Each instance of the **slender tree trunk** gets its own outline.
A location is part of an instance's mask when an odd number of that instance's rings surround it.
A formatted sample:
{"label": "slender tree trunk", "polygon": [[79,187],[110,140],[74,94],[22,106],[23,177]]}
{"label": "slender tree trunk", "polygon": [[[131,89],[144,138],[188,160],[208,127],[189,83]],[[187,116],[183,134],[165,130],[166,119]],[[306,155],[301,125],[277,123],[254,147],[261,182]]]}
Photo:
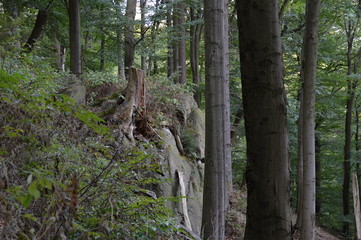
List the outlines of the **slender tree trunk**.
{"label": "slender tree trunk", "polygon": [[55,39],[56,60],[56,66],[59,71],[65,72],[65,64],[66,54],[66,50],[57,39],[56,41]]}
{"label": "slender tree trunk", "polygon": [[315,236],[314,230],[315,224],[315,210],[316,188],[316,178],[315,143],[315,94],[316,76],[317,62],[318,22],[320,10],[320,0],[306,0],[306,24],[303,42],[302,55],[301,69],[303,81],[303,153],[303,170],[302,221],[300,236],[300,240],[313,240]]}
{"label": "slender tree trunk", "polygon": [[[172,76],[174,68],[173,63],[173,51],[172,38],[170,34],[169,33],[168,40],[168,44],[167,49],[168,47],[167,68],[167,76],[170,77]],[[170,6],[171,0],[167,0],[166,3],[168,4],[167,7],[167,27],[169,30],[172,26],[172,12]]]}
{"label": "slender tree trunk", "polygon": [[300,229],[302,225],[302,213],[303,205],[302,207],[303,201],[302,202],[303,196],[303,164],[304,166],[303,157],[303,104],[303,89],[302,77],[301,79],[301,85],[299,101],[300,103],[299,114],[298,123],[297,121],[298,131],[298,136],[297,163],[297,212],[296,229]]}
{"label": "slender tree trunk", "polygon": [[321,213],[322,199],[318,193],[317,195],[318,190],[320,190],[321,186],[321,161],[320,157],[321,149],[321,140],[319,134],[317,134],[317,130],[319,129],[320,125],[320,123],[316,121],[315,130],[315,151],[316,171],[316,202],[315,204],[316,216],[320,214]]}
{"label": "slender tree trunk", "polygon": [[[194,24],[196,25],[191,25],[190,30],[190,61],[192,72],[192,78],[196,89],[195,90],[194,97],[199,107],[201,104],[201,95],[200,86],[201,78],[199,66],[199,49],[201,37],[202,25],[200,24]],[[201,14],[200,6],[194,7],[192,6],[190,10],[191,16],[191,21],[194,21],[199,19]]]}
{"label": "slender tree trunk", "polygon": [[178,66],[179,72],[178,79],[178,83],[183,84],[187,83],[186,82],[186,39],[185,18],[185,14],[186,10],[183,1],[180,1],[178,5],[179,9],[178,23],[180,32],[179,33],[179,37],[180,37],[178,46],[178,50],[179,68]]}
{"label": "slender tree trunk", "polygon": [[103,33],[101,38],[101,42],[100,57],[100,69],[98,69],[102,72],[104,71],[105,67],[105,34]]}
{"label": "slender tree trunk", "polygon": [[35,24],[30,36],[27,41],[25,45],[23,47],[23,52],[26,53],[30,53],[33,49],[34,45],[36,42],[40,37],[46,25],[48,17],[47,9],[45,10],[39,10],[37,16]]}
{"label": "slender tree trunk", "polygon": [[175,39],[172,44],[173,60],[173,73],[174,73],[178,74],[174,77],[174,83],[179,83],[179,61],[179,36],[179,16],[178,18],[179,13],[179,9],[178,4],[174,4],[172,16],[173,20],[173,27],[175,32],[176,30]]}
{"label": "slender tree trunk", "polygon": [[360,198],[360,194],[357,173],[353,173],[352,179],[353,189],[354,210],[355,220],[356,231],[356,235],[355,239],[357,240],[361,240],[361,213]]}
{"label": "slender tree trunk", "polygon": [[261,240],[268,239],[287,240],[291,239],[290,198],[290,179],[288,149],[287,112],[285,92],[283,84],[283,65],[278,5],[278,0],[236,0],[238,20],[242,82],[242,89],[247,146],[247,156],[248,160],[246,176],[247,186],[247,220],[245,234],[245,240]]}
{"label": "slender tree trunk", "polygon": [[[353,106],[355,94],[355,86],[354,82],[350,79],[348,79],[347,91],[348,97],[346,103],[345,131],[344,159],[344,163],[343,165],[344,169],[343,188],[343,214],[346,218],[350,213],[350,192],[351,170],[351,166],[350,162],[351,154],[351,149],[352,127],[352,116]],[[352,75],[352,56],[353,42],[355,34],[355,27],[351,20],[346,25],[346,32],[348,44],[347,55],[347,60],[348,70],[347,75]],[[349,233],[349,222],[344,220],[343,229],[343,233],[347,236]]]}
{"label": "slender tree trunk", "polygon": [[125,29],[125,45],[124,50],[125,54],[124,58],[124,62],[126,77],[128,77],[128,71],[130,70],[134,63],[135,46],[134,31],[134,23],[136,12],[136,5],[137,1],[135,0],[127,0],[126,13],[126,17],[128,18],[128,22]]}
{"label": "slender tree trunk", "polygon": [[[145,10],[147,2],[147,0],[140,0],[141,18],[141,38],[143,39],[145,35]],[[141,56],[141,69],[146,72],[146,59],[143,53]]]}
{"label": "slender tree trunk", "polygon": [[229,96],[228,52],[228,11],[227,0],[207,0],[204,5],[205,21],[205,37],[206,81],[206,126],[205,173],[202,222],[203,238],[206,239],[223,240],[225,237],[225,220],[228,203],[228,189],[230,186],[229,179],[227,175],[230,168],[231,158],[230,145],[230,119]]}
{"label": "slender tree trunk", "polygon": [[70,40],[70,69],[71,73],[77,76],[80,76],[82,72],[81,53],[81,36],[80,13],[80,0],[69,0],[68,12],[69,16],[70,34],[69,32]]}

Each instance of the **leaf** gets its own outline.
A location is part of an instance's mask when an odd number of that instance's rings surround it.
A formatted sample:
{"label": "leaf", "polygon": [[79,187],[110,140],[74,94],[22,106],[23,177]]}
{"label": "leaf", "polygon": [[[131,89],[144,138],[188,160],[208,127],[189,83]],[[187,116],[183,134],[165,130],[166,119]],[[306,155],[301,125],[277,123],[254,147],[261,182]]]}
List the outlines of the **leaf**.
{"label": "leaf", "polygon": [[34,175],[30,174],[27,179],[27,183],[30,184],[31,184],[33,179],[33,176]]}
{"label": "leaf", "polygon": [[26,195],[21,196],[19,200],[20,200],[21,204],[26,208],[28,208],[29,207],[31,202],[33,199],[33,198],[30,194],[26,194]]}
{"label": "leaf", "polygon": [[40,198],[41,193],[40,192],[37,188],[37,182],[32,182],[28,188],[28,191],[30,195],[36,199]]}
{"label": "leaf", "polygon": [[25,214],[21,216],[24,218],[29,219],[33,221],[37,221],[37,218],[35,217],[31,214]]}

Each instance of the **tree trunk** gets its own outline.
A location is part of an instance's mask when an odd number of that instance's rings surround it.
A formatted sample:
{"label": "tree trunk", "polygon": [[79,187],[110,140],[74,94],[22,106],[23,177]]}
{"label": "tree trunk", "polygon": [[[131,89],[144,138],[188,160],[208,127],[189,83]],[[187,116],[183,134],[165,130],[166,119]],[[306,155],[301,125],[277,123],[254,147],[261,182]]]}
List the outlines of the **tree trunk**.
{"label": "tree trunk", "polygon": [[123,45],[123,38],[120,30],[119,29],[117,34],[118,48],[118,57],[117,61],[118,69],[118,76],[119,78],[124,80],[125,78],[125,71],[124,62]]}
{"label": "tree trunk", "polygon": [[106,34],[102,33],[101,42],[100,57],[100,69],[98,69],[102,72],[104,72],[105,68],[105,35]]}
{"label": "tree trunk", "polygon": [[238,19],[240,53],[242,80],[242,89],[247,146],[247,156],[248,160],[246,176],[247,186],[247,220],[245,234],[245,240],[283,239],[289,240],[291,236],[290,201],[290,179],[288,149],[287,112],[285,92],[283,84],[283,65],[280,27],[277,0],[236,0]]}
{"label": "tree trunk", "polygon": [[66,53],[66,49],[61,44],[58,40],[55,40],[55,44],[56,58],[56,66],[59,71],[65,72],[65,67]]}
{"label": "tree trunk", "polygon": [[306,23],[302,51],[301,74],[303,82],[303,127],[302,131],[303,143],[303,179],[302,212],[302,222],[300,234],[300,240],[313,240],[315,236],[314,230],[315,224],[316,175],[315,146],[315,94],[316,76],[317,62],[318,22],[320,10],[320,0],[306,0]]}
{"label": "tree trunk", "polygon": [[229,80],[228,67],[228,11],[227,0],[207,0],[204,6],[205,20],[205,32],[206,86],[206,127],[205,172],[202,221],[203,238],[222,240],[225,238],[225,220],[228,203],[228,193],[230,185],[228,177],[231,165],[230,136]]}
{"label": "tree trunk", "polygon": [[68,12],[69,16],[69,25],[70,33],[69,31],[70,41],[70,72],[75,75],[79,77],[80,76],[82,72],[81,55],[81,36],[80,13],[80,0],[69,0]]}
{"label": "tree trunk", "polygon": [[360,198],[358,181],[357,174],[355,173],[353,173],[352,183],[353,189],[354,210],[355,216],[356,234],[356,240],[361,240],[361,215],[360,202]]}
{"label": "tree trunk", "polygon": [[[168,47],[167,68],[167,74],[168,78],[172,76],[174,68],[173,63],[173,47],[171,37],[169,33],[168,40],[168,44],[167,49]],[[168,6],[167,7],[167,27],[169,30],[172,26],[172,14],[170,6]],[[165,2],[169,5],[169,4],[171,1],[172,0],[168,0]]]}
{"label": "tree trunk", "polygon": [[[145,33],[145,10],[147,2],[147,0],[140,0],[141,18],[141,39],[144,39]],[[146,67],[146,59],[143,53],[141,56],[141,69],[145,72],[147,72]]]}
{"label": "tree trunk", "polygon": [[36,42],[40,37],[46,25],[48,17],[47,9],[45,10],[39,10],[37,16],[35,24],[30,36],[27,41],[25,45],[23,47],[23,52],[26,53],[30,53],[33,49],[34,45]]}
{"label": "tree trunk", "polygon": [[185,18],[185,14],[186,10],[183,1],[180,1],[178,5],[179,9],[178,23],[179,29],[179,36],[178,51],[179,67],[178,65],[179,72],[178,79],[178,83],[183,84],[187,83],[186,82],[186,39]]}
{"label": "tree trunk", "polygon": [[[353,107],[355,92],[355,86],[354,82],[350,79],[348,79],[347,92],[348,95],[346,103],[345,131],[344,159],[344,163],[343,165],[344,169],[343,188],[343,214],[346,219],[350,212],[350,192],[351,170],[351,166],[350,162],[351,154],[351,149],[352,127],[352,115]],[[346,32],[348,45],[347,54],[347,60],[348,70],[347,75],[352,75],[352,56],[353,42],[355,34],[355,27],[351,20],[348,23]],[[349,233],[349,222],[344,220],[343,229],[343,233],[347,236]]]}
{"label": "tree trunk", "polygon": [[296,229],[300,229],[302,225],[302,213],[303,205],[302,207],[303,201],[302,202],[303,196],[303,164],[304,166],[303,157],[303,104],[303,91],[302,87],[303,87],[302,79],[301,78],[301,83],[302,85],[300,89],[299,99],[300,105],[299,112],[299,116],[297,124],[298,128],[298,137],[297,142],[298,140],[297,153],[297,218],[295,226]]}
{"label": "tree trunk", "polygon": [[136,143],[133,136],[133,129],[135,128],[133,122],[133,115],[134,109],[138,109],[140,112],[144,111],[145,105],[145,75],[143,70],[137,69],[133,67],[128,72],[128,84],[126,90],[125,98],[123,103],[117,107],[113,116],[112,120],[121,123],[119,126],[120,128],[125,134],[132,143]]}
{"label": "tree trunk", "polygon": [[130,70],[134,63],[135,46],[134,31],[134,23],[136,12],[136,5],[137,1],[135,0],[127,0],[126,13],[127,14],[125,14],[128,19],[128,23],[126,24],[125,33],[125,45],[124,50],[125,54],[124,59],[125,72],[127,79],[128,77],[128,71]]}
{"label": "tree trunk", "polygon": [[179,12],[178,8],[178,4],[174,4],[172,16],[173,20],[173,28],[176,33],[175,36],[176,40],[174,40],[172,44],[173,60],[173,73],[177,74],[174,77],[174,83],[178,83],[179,79],[179,39],[178,41],[179,35],[179,21],[178,12]]}
{"label": "tree trunk", "polygon": [[[201,37],[202,25],[200,24],[194,24],[196,25],[191,25],[190,30],[190,61],[192,72],[192,77],[196,90],[195,88],[194,98],[198,105],[199,106],[201,106],[201,95],[200,86],[201,78],[199,66],[199,49]],[[197,6],[196,8],[192,6],[190,10],[191,16],[191,21],[195,21],[201,18],[201,11],[200,6]]]}
{"label": "tree trunk", "polygon": [[317,195],[317,193],[321,188],[321,161],[320,157],[321,149],[321,140],[319,134],[317,134],[317,130],[318,130],[320,126],[320,122],[317,122],[316,120],[315,131],[315,149],[316,173],[316,202],[315,204],[316,216],[320,214],[321,213],[322,199],[318,193]]}

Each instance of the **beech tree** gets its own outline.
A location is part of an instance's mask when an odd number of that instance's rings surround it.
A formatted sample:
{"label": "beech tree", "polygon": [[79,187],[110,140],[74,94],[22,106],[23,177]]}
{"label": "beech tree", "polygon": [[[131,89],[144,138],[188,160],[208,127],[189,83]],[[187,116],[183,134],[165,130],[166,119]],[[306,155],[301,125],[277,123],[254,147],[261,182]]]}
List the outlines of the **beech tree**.
{"label": "beech tree", "polygon": [[302,145],[301,149],[303,152],[303,172],[303,185],[302,198],[300,199],[302,208],[298,210],[302,217],[300,239],[303,240],[310,240],[314,239],[315,213],[316,180],[315,144],[315,96],[316,73],[317,61],[318,21],[320,9],[320,0],[307,0],[306,5],[306,23],[302,51],[301,74],[303,86],[302,91],[301,105],[302,109],[302,130]]}
{"label": "beech tree", "polygon": [[134,30],[134,21],[136,13],[136,5],[137,1],[135,0],[127,0],[126,12],[125,14],[128,19],[128,24],[126,25],[125,34],[125,45],[124,50],[125,54],[124,59],[124,63],[126,75],[128,78],[128,73],[134,62],[135,47]]}
{"label": "beech tree", "polygon": [[254,240],[275,239],[279,240],[291,238],[290,201],[290,191],[289,187],[290,181],[288,150],[288,140],[286,100],[283,82],[284,77],[278,5],[278,0],[236,0],[238,20],[240,56],[241,64],[242,93],[243,99],[245,125],[247,145],[247,169],[246,173],[247,191],[247,220],[245,234],[245,239]]}
{"label": "beech tree", "polygon": [[78,76],[82,73],[81,54],[81,36],[80,13],[80,0],[69,0],[68,5],[67,3],[68,8],[69,22],[70,28],[69,26],[70,46],[70,70],[74,75]]}
{"label": "beech tree", "polygon": [[228,198],[227,194],[229,186],[227,174],[230,169],[231,156],[230,147],[230,119],[228,65],[228,11],[227,0],[208,0],[204,2],[205,40],[206,78],[206,132],[205,155],[205,173],[203,203],[202,223],[203,235],[203,239],[214,239],[221,240],[225,238],[225,222],[226,212]]}

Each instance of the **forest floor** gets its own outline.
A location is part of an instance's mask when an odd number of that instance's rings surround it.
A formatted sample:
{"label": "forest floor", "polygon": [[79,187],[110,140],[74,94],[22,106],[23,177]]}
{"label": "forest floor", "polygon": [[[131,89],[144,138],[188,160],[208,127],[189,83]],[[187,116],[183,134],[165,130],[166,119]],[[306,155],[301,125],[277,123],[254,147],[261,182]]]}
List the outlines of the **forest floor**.
{"label": "forest floor", "polygon": [[[246,224],[246,208],[247,196],[245,187],[241,190],[235,186],[234,191],[230,199],[230,211],[227,218],[227,240],[238,240],[243,238]],[[318,226],[317,225],[315,230],[316,234],[316,240],[341,240],[342,238],[337,236],[329,232],[325,229]],[[299,236],[298,232],[294,232],[292,240],[298,240]],[[296,219],[296,216],[293,216],[293,219]]]}

